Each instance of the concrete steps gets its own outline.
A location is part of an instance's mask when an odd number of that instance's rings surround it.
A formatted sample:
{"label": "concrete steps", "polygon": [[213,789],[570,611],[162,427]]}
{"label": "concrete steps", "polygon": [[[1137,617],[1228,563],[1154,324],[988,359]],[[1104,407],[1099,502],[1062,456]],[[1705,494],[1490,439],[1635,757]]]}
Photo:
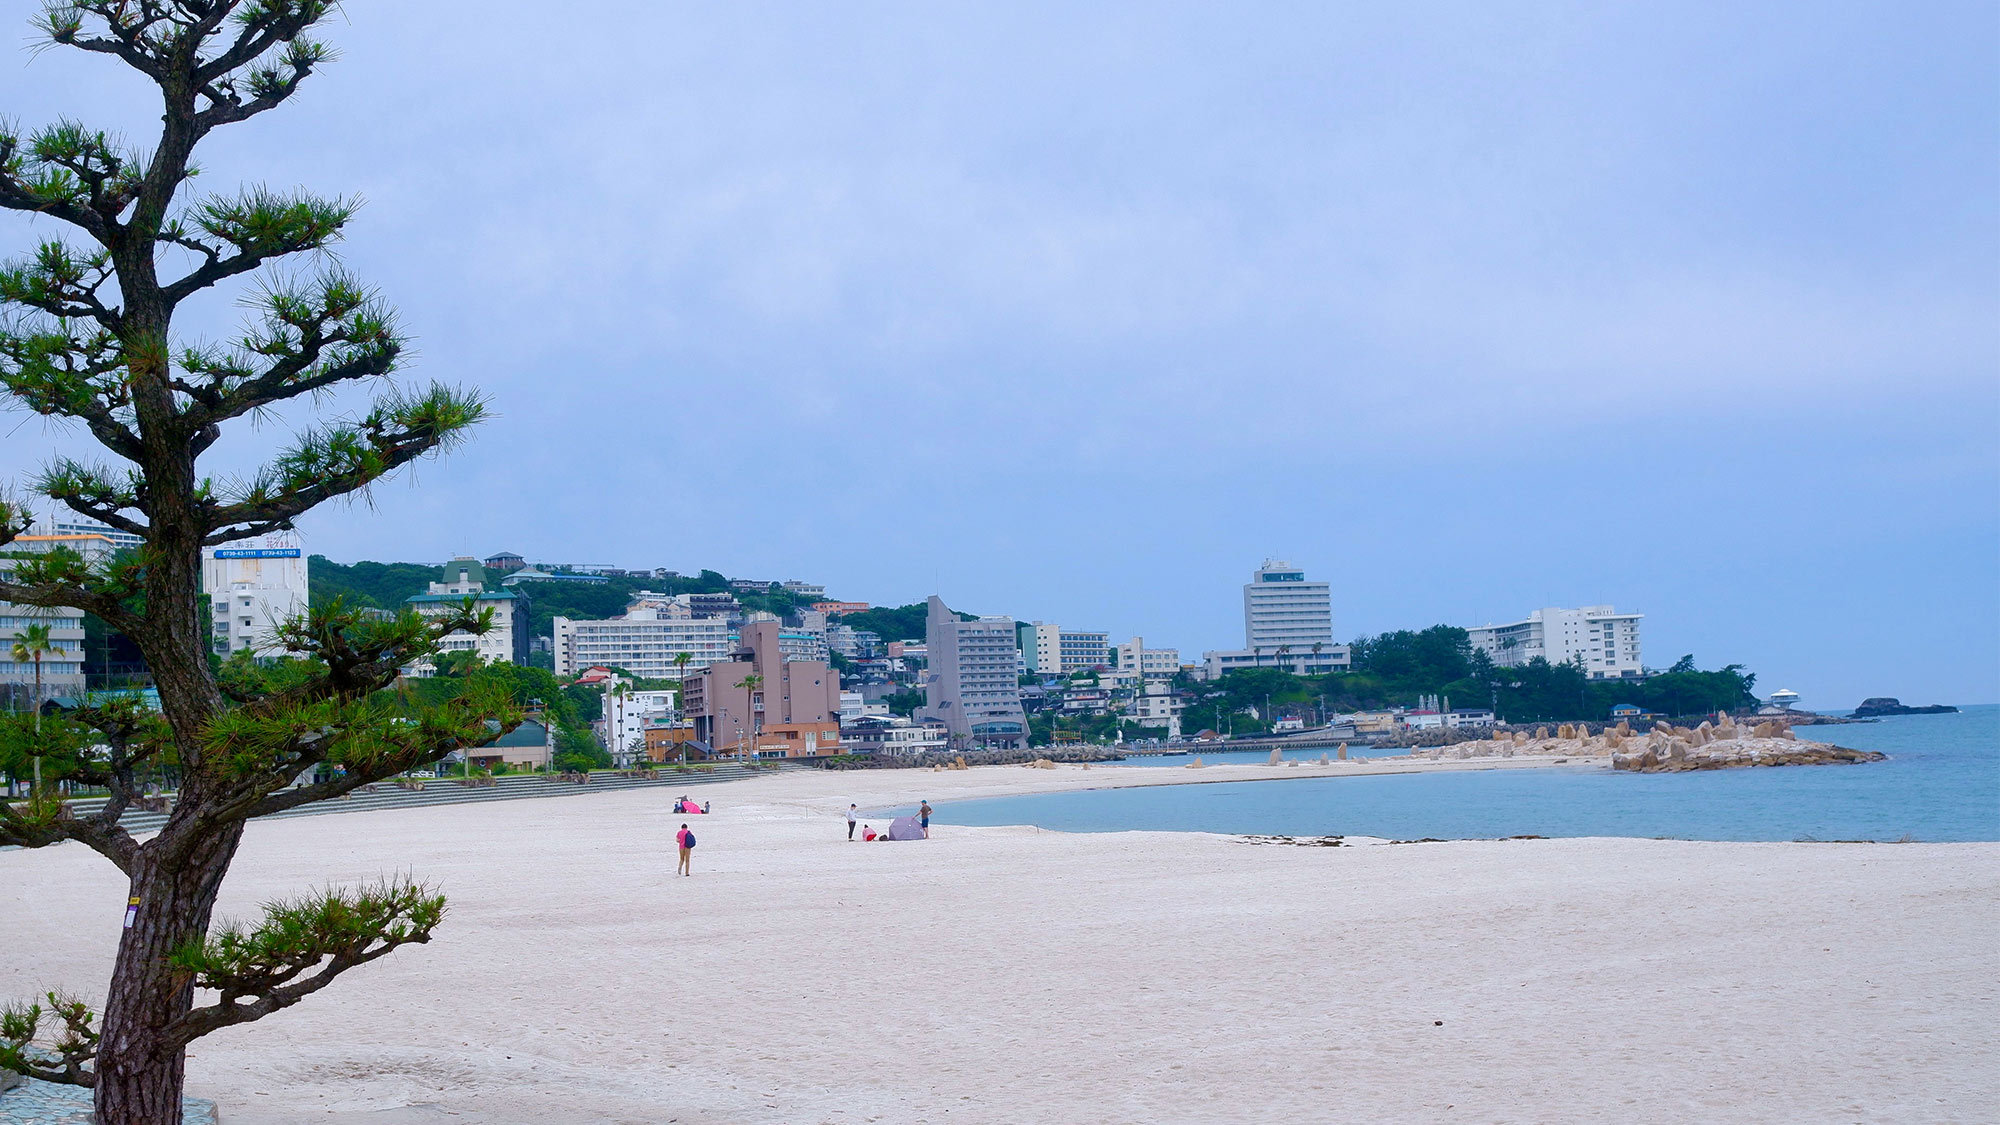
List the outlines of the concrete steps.
{"label": "concrete steps", "polygon": [[[437,806],[470,802],[570,796],[638,788],[665,788],[685,791],[698,786],[748,778],[767,772],[727,763],[717,763],[711,770],[680,773],[669,770],[656,780],[599,774],[583,785],[535,776],[503,776],[491,787],[467,787],[452,778],[426,779],[423,790],[403,790],[388,782],[377,783],[372,792],[357,791],[343,798],[317,802],[274,814],[274,818]],[[134,835],[159,831],[166,821],[166,813],[128,811],[120,820],[121,826]],[[76,815],[85,816],[103,807],[102,798],[71,802]],[[786,766],[781,768],[810,768],[803,766]]]}

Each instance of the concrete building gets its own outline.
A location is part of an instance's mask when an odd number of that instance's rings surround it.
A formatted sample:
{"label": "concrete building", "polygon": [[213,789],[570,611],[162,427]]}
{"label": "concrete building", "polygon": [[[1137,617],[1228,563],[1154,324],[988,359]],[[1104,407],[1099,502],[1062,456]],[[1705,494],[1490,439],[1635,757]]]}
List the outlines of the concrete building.
{"label": "concrete building", "polygon": [[741,606],[734,594],[726,592],[696,593],[688,595],[688,602],[696,617],[737,618],[741,616]]}
{"label": "concrete building", "polygon": [[1165,738],[1179,738],[1182,734],[1182,713],[1185,703],[1166,681],[1147,681],[1133,698],[1127,714],[1130,720],[1144,727],[1165,729]]}
{"label": "concrete building", "polygon": [[1116,646],[1113,665],[1121,673],[1135,673],[1147,679],[1170,679],[1180,672],[1180,657],[1177,649],[1149,649],[1144,646],[1143,637],[1135,637]]}
{"label": "concrete building", "polygon": [[1350,647],[1333,642],[1329,583],[1307,581],[1302,570],[1287,562],[1267,559],[1244,588],[1245,649],[1204,651],[1202,674],[1211,680],[1231,671],[1259,667],[1279,667],[1300,675],[1316,675],[1351,668]]}
{"label": "concrete building", "polygon": [[555,616],[552,624],[554,671],[560,677],[574,676],[594,665],[616,666],[647,679],[672,679],[682,674],[674,659],[683,652],[690,656],[688,671],[695,671],[727,658],[731,652],[730,630],[722,619],[675,616],[673,610],[641,604],[631,607],[623,617],[604,620],[578,620]]}
{"label": "concrete building", "polygon": [[67,514],[59,512],[38,523],[34,533],[41,536],[99,536],[109,542],[114,549],[135,549],[143,545],[144,539],[139,535],[113,528],[99,521],[72,513]]}
{"label": "concrete building", "polygon": [[512,571],[499,581],[502,587],[510,587],[532,582],[560,582],[601,585],[609,582],[608,578],[602,576],[567,573],[554,573],[532,565]]}
{"label": "concrete building", "polygon": [[308,564],[296,532],[282,532],[203,549],[202,584],[211,605],[213,649],[224,654],[247,650],[257,656],[275,657],[284,652],[275,632],[284,621],[305,615],[309,605]]}
{"label": "concrete building", "polygon": [[601,718],[596,725],[600,739],[620,768],[628,767],[646,754],[648,729],[656,727],[671,727],[676,723],[675,692],[669,689],[641,690],[632,688],[626,679],[613,675],[605,681]]}
{"label": "concrete building", "polygon": [[502,551],[483,560],[483,567],[490,572],[511,573],[525,568],[527,564],[523,556],[510,552]]}
{"label": "concrete building", "polygon": [[[530,598],[518,588],[485,589],[486,574],[480,561],[468,557],[457,557],[443,566],[443,581],[430,583],[426,593],[409,597],[406,604],[421,615],[432,617],[454,613],[470,596],[477,610],[493,610],[492,628],[480,636],[459,632],[446,636],[440,644],[440,654],[462,651],[476,652],[484,663],[526,664],[529,650]],[[404,670],[409,675],[420,678],[435,674],[435,665],[425,660]]]}
{"label": "concrete building", "polygon": [[842,740],[846,753],[910,756],[931,752],[943,752],[949,748],[950,736],[944,724],[933,721],[918,722],[906,717],[883,714],[863,716],[842,726]]}
{"label": "concrete building", "polygon": [[1295,651],[1317,643],[1331,644],[1333,639],[1329,583],[1307,581],[1303,571],[1287,562],[1267,559],[1244,587],[1245,649],[1271,651],[1284,644]]}
{"label": "concrete building", "polygon": [[1017,633],[1014,620],[1007,617],[983,617],[967,623],[935,596],[928,599],[926,644],[927,670],[924,679],[926,702],[916,717],[942,722],[956,742],[977,747],[1020,748],[1026,745],[1027,725],[1019,694]]}
{"label": "concrete building", "polygon": [[1213,680],[1230,671],[1253,668],[1279,668],[1301,676],[1346,671],[1351,668],[1351,649],[1349,645],[1323,644],[1317,653],[1309,647],[1303,650],[1281,651],[1282,647],[1260,651],[1242,650],[1210,651],[1203,653],[1202,678]]}
{"label": "concrete building", "polygon": [[802,601],[815,602],[826,601],[826,587],[822,584],[810,583],[798,580],[788,580],[782,583],[782,588]]}
{"label": "concrete building", "polygon": [[1066,629],[1059,625],[1037,621],[1030,624],[1016,624],[1017,645],[1021,653],[1020,671],[1045,675],[1064,675],[1081,670],[1112,666],[1113,660],[1106,632]]}
{"label": "concrete building", "polygon": [[[0,687],[0,706],[31,708],[52,697],[80,694],[87,686],[83,667],[85,634],[81,609],[24,605],[0,600]],[[21,559],[62,549],[76,552],[89,562],[105,561],[118,549],[112,539],[98,533],[61,532],[20,536],[0,548],[0,581],[14,581]],[[32,699],[37,673],[36,661],[12,661],[12,647],[27,628],[47,625],[52,649],[40,659],[41,699]]]}
{"label": "concrete building", "polygon": [[[763,758],[807,758],[831,756],[842,752],[839,730],[840,690],[838,674],[822,661],[784,659],[777,622],[753,622],[744,626],[742,646],[726,659],[689,678],[684,712],[693,723],[694,737],[720,755],[742,755]],[[747,685],[753,675],[761,678],[754,690]]]}
{"label": "concrete building", "polygon": [[1626,679],[1643,677],[1640,625],[1643,614],[1617,613],[1611,605],[1567,609],[1550,607],[1533,611],[1523,620],[1501,625],[1488,624],[1467,629],[1472,646],[1486,652],[1497,667],[1520,667],[1539,657],[1554,665],[1579,661],[1590,679]]}

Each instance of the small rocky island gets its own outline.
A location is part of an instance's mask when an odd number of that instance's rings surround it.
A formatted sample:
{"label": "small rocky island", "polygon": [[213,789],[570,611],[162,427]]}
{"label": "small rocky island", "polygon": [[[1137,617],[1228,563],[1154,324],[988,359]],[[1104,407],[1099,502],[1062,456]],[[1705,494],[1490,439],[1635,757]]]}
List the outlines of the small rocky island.
{"label": "small rocky island", "polygon": [[1941,714],[1958,713],[1958,708],[1949,705],[1905,706],[1896,697],[1869,697],[1853,713],[1852,718],[1871,718],[1891,716]]}
{"label": "small rocky island", "polygon": [[1773,720],[1745,726],[1725,717],[1718,725],[1705,721],[1692,729],[1657,722],[1652,730],[1640,733],[1623,721],[1594,735],[1587,724],[1562,724],[1552,731],[1547,727],[1501,734],[1495,738],[1411,751],[1411,757],[1446,759],[1559,755],[1576,759],[1608,758],[1611,769],[1635,772],[1674,772],[1760,766],[1842,764],[1881,761],[1887,755],[1797,739],[1785,721]]}

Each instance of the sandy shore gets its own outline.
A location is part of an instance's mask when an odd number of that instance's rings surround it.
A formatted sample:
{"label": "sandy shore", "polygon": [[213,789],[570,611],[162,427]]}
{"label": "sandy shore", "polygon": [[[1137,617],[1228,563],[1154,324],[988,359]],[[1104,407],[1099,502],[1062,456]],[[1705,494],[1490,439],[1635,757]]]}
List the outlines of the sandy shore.
{"label": "sandy shore", "polygon": [[[1078,834],[952,827],[946,804],[930,842],[848,845],[837,809],[1125,783],[1165,784],[1409,768],[1383,762],[1342,766],[790,774],[698,789],[718,812],[702,820],[695,878],[672,878],[668,789],[254,823],[225,896],[225,914],[311,885],[409,871],[444,886],[453,910],[435,941],[362,968],[294,1010],[195,1044],[189,1092],[221,1101],[226,1121],[732,1122],[1575,1121],[1960,1121],[1987,1118],[2000,1093],[2000,845],[1806,845],[1587,839],[1308,849],[1181,833]],[[22,996],[52,985],[97,995],[117,937],[122,883],[93,853],[72,846],[0,856],[0,996]]]}

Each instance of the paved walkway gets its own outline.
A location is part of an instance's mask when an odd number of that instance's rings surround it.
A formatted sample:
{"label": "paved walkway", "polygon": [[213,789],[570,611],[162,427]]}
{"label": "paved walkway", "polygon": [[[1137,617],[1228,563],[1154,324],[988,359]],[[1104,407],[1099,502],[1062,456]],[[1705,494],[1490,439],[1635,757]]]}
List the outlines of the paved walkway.
{"label": "paved walkway", "polygon": [[[49,1083],[27,1078],[21,1086],[0,1094],[0,1122],[9,1125],[93,1125],[91,1090],[87,1088]],[[208,1100],[188,1098],[183,1101],[184,1125],[218,1125],[216,1105]]]}

